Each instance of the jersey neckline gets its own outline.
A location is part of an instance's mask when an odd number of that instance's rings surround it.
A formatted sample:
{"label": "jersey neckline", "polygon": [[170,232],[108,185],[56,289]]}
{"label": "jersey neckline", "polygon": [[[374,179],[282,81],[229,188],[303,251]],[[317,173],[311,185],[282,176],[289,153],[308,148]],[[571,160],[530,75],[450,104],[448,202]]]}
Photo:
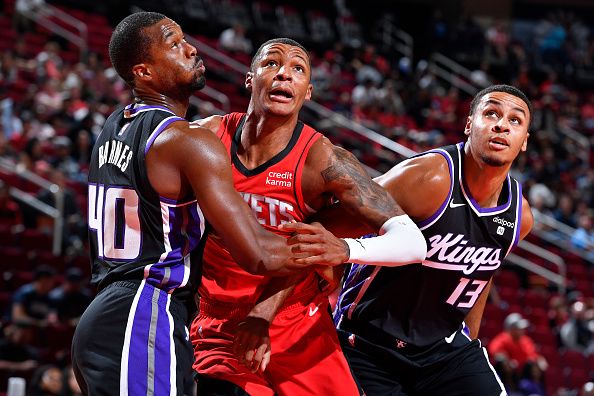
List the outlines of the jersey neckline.
{"label": "jersey neckline", "polygon": [[261,173],[267,169],[283,160],[292,150],[298,141],[304,126],[302,122],[298,121],[293,131],[291,138],[286,147],[267,161],[252,169],[248,169],[241,161],[237,154],[237,150],[241,140],[242,131],[246,118],[245,113],[241,118],[233,137],[231,145],[231,159],[236,169],[242,174],[247,177],[254,176]]}
{"label": "jersey neckline", "polygon": [[[499,206],[484,208],[474,199],[466,183],[463,173],[464,142],[462,142],[457,145],[458,150],[459,166],[458,173],[459,171],[459,178],[461,190],[463,197],[469,204],[475,213],[480,216],[498,214],[507,210],[508,210],[512,202],[512,190],[510,177],[509,173],[506,175],[507,194],[507,201]],[[498,203],[501,195],[506,193],[504,190],[505,186],[504,185],[498,197]]]}

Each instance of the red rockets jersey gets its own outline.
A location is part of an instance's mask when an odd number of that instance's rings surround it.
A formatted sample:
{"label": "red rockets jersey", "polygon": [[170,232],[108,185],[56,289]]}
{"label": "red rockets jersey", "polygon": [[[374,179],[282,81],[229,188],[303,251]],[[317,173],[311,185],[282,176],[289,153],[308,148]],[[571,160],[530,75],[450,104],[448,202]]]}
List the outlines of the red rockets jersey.
{"label": "red rockets jersey", "polygon": [[[229,152],[232,165],[234,184],[260,224],[268,230],[286,237],[290,236],[276,228],[281,224],[293,221],[304,221],[314,211],[304,203],[302,192],[302,172],[310,147],[323,135],[299,121],[287,146],[280,152],[266,162],[253,169],[247,169],[238,158],[237,151],[241,138],[242,129],[245,119],[245,113],[232,113],[224,116],[217,134]],[[255,303],[268,282],[270,278],[250,274],[241,268],[233,259],[218,237],[211,234],[205,246],[203,257],[203,270],[199,293],[201,297],[220,302]],[[312,273],[295,287],[293,294],[286,302],[293,302],[300,295],[317,287],[317,276]]]}

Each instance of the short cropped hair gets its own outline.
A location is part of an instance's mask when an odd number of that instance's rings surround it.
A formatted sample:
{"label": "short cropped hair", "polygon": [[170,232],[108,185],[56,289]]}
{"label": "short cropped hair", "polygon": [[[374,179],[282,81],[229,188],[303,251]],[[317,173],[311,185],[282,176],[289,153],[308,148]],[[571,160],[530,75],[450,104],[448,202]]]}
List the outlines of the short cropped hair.
{"label": "short cropped hair", "polygon": [[529,126],[532,119],[533,109],[531,101],[528,98],[521,90],[513,86],[504,84],[500,84],[498,85],[492,85],[482,90],[475,95],[471,103],[470,108],[470,116],[474,113],[482,97],[490,93],[495,92],[502,92],[510,94],[517,97],[526,103],[528,107],[530,115],[529,120]]}
{"label": "short cropped hair", "polygon": [[307,55],[307,60],[311,69],[311,60],[309,54],[307,50],[303,45],[296,41],[292,39],[288,38],[274,38],[263,43],[258,49],[252,59],[250,67],[250,71],[253,71],[255,64],[257,60],[261,55],[264,47],[269,45],[278,43],[281,44],[285,44],[297,47],[303,50]]}
{"label": "short cropped hair", "polygon": [[125,18],[117,25],[112,34],[109,45],[109,54],[111,62],[117,73],[129,84],[133,84],[133,79],[132,67],[137,64],[150,60],[150,47],[152,43],[152,38],[147,35],[143,34],[143,30],[168,17],[160,13],[152,12],[139,12],[130,15]]}

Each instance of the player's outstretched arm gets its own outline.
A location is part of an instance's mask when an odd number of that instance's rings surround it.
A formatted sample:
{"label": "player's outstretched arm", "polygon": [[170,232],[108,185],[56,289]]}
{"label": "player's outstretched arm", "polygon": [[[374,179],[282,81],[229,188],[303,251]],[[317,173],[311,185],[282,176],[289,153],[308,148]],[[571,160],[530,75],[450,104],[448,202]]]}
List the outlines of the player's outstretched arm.
{"label": "player's outstretched arm", "polygon": [[[192,191],[184,191],[184,186],[190,185],[207,220],[222,239],[237,263],[251,273],[267,274],[265,273],[294,271],[303,267],[304,263],[299,263],[294,259],[303,257],[307,254],[293,254],[283,238],[263,229],[250,212],[247,206],[233,186],[230,162],[222,144],[215,135],[205,129],[190,128],[187,123],[179,122],[174,124],[156,139],[147,157],[149,169],[159,168],[162,172],[157,174],[165,175],[165,179],[160,181],[154,174],[148,174],[152,184],[161,187],[156,189],[162,196],[175,197],[178,193],[182,197],[189,195]],[[326,265],[335,265],[343,261],[348,257],[346,249],[336,237],[334,243],[326,247],[332,252]]]}
{"label": "player's outstretched arm", "polygon": [[[362,223],[381,236],[365,239],[345,239],[349,246],[349,261],[372,265],[395,266],[423,261],[427,249],[424,237],[418,228],[389,193],[371,179],[357,159],[349,152],[331,144],[325,137],[314,144],[308,155],[304,176],[309,181],[309,188],[337,198],[345,212],[344,217],[350,218],[353,224]],[[298,261],[314,265],[316,259],[323,259],[324,254],[315,255],[331,234],[322,228],[314,225],[294,224],[285,224],[282,228],[298,233],[290,241],[300,253],[312,253],[312,257]],[[308,191],[304,189],[304,194],[307,198]]]}

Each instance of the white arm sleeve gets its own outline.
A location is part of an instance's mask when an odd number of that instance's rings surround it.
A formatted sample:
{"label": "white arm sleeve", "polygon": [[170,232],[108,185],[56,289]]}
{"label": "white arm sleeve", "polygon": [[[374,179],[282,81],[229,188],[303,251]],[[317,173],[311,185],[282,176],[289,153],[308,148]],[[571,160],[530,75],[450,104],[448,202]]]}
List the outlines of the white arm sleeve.
{"label": "white arm sleeve", "polygon": [[422,233],[412,220],[406,214],[389,218],[383,225],[380,230],[380,235],[372,238],[362,239],[343,238],[350,248],[349,262],[391,267],[420,262],[425,259],[427,251],[427,247],[425,239]]}

